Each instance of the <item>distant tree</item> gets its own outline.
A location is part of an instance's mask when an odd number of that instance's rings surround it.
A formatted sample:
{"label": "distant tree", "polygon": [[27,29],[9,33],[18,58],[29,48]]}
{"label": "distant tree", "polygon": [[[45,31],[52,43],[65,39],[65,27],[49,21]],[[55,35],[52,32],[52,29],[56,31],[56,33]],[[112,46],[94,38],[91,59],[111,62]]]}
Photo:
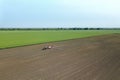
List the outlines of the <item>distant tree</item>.
{"label": "distant tree", "polygon": [[84,30],[88,30],[88,28],[84,28]]}

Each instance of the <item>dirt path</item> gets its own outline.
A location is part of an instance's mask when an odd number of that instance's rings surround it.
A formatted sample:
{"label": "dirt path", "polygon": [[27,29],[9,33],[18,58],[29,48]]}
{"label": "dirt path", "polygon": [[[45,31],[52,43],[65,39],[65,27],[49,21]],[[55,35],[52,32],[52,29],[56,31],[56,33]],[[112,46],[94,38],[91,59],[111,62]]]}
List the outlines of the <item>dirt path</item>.
{"label": "dirt path", "polygon": [[[108,35],[95,37],[80,39],[71,40],[60,42],[49,43],[45,44],[37,45],[22,47],[14,48],[10,49],[0,50],[0,80],[120,80],[120,34],[115,34],[111,35]],[[53,45],[54,47],[53,49],[45,50],[40,50],[47,45]]]}

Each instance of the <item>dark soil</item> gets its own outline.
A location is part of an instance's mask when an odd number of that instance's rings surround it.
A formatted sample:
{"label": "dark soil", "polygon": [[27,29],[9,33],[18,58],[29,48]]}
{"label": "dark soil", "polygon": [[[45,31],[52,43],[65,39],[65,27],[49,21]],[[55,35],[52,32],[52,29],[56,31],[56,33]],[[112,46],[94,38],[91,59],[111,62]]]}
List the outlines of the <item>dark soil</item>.
{"label": "dark soil", "polygon": [[[106,35],[102,36],[94,37],[79,39],[65,41],[59,42],[50,43],[37,45],[21,47],[14,48],[8,49],[0,50],[0,80],[120,80],[120,34],[114,34],[110,35]],[[54,46],[54,48],[45,50],[42,50],[44,47],[49,45]]]}

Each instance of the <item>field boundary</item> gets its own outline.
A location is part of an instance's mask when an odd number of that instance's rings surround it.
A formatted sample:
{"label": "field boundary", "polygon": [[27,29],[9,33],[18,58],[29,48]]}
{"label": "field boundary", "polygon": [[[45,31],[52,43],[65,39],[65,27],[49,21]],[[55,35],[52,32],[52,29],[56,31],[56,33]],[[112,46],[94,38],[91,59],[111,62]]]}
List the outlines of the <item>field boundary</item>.
{"label": "field boundary", "polygon": [[111,33],[107,34],[103,34],[99,35],[91,36],[80,38],[76,38],[63,40],[53,41],[40,43],[30,44],[18,46],[8,47],[4,48],[0,48],[0,50],[3,50],[8,49],[21,47],[30,46],[43,44],[52,43],[57,42],[61,42],[71,40],[82,39],[94,37],[104,36],[114,34],[120,34],[120,33]]}

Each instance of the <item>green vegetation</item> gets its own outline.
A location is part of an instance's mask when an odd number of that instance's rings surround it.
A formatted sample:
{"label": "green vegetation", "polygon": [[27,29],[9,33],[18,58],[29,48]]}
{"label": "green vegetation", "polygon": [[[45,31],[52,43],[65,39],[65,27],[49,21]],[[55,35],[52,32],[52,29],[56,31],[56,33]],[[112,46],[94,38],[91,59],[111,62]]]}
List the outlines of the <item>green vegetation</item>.
{"label": "green vegetation", "polygon": [[0,31],[0,48],[3,49],[1,48],[6,48],[20,46],[35,44],[43,43],[48,42],[58,41],[72,39],[79,38],[83,38],[93,36],[108,34],[116,33],[120,33],[120,30],[58,30],[60,31],[54,30],[47,30],[41,31],[43,30],[37,31],[28,30],[24,31],[26,30],[22,31],[23,30],[19,31]]}

